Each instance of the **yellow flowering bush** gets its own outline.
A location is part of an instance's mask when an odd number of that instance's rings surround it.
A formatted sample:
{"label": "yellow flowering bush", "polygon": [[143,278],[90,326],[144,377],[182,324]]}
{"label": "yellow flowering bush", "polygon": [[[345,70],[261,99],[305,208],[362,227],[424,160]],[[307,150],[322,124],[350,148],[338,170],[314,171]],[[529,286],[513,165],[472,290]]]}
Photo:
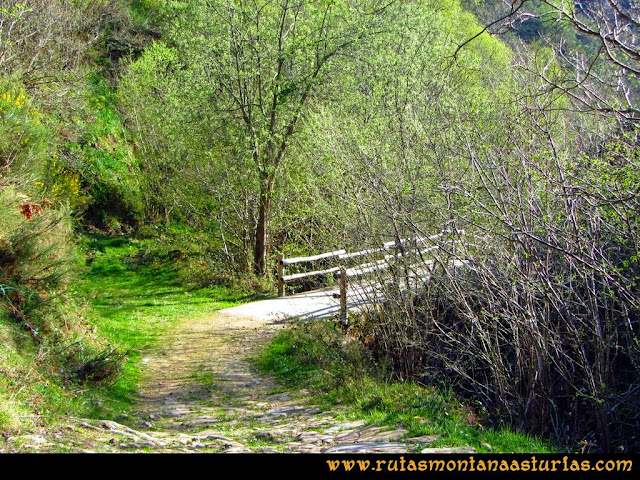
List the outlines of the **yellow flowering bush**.
{"label": "yellow flowering bush", "polygon": [[[39,341],[41,334],[51,327],[43,312],[51,306],[47,299],[64,290],[73,259],[74,247],[70,240],[72,235],[72,220],[66,199],[80,197],[80,181],[78,175],[63,166],[57,152],[50,153],[55,146],[55,136],[36,108],[32,99],[24,87],[8,79],[0,79],[0,284],[3,288],[0,292],[0,315],[7,315],[29,331],[35,340]],[[58,194],[49,196],[45,193],[50,192]],[[54,204],[52,200],[64,200]]]}
{"label": "yellow flowering bush", "polygon": [[82,190],[80,174],[66,166],[61,162],[58,154],[55,151],[51,156],[45,167],[45,181],[35,183],[41,189],[42,195],[53,201],[68,201],[72,208],[76,209],[86,204],[86,196]]}
{"label": "yellow flowering bush", "polygon": [[12,91],[4,91],[0,98],[0,112],[9,111],[13,109],[20,110],[24,108],[27,98],[24,90],[21,86],[19,89],[15,89]]}
{"label": "yellow flowering bush", "polygon": [[41,121],[39,112],[32,107],[32,103],[24,87],[15,85],[9,81],[0,80],[0,185],[16,185],[22,190],[33,189],[33,181],[41,174],[46,158],[47,143],[51,136]]}

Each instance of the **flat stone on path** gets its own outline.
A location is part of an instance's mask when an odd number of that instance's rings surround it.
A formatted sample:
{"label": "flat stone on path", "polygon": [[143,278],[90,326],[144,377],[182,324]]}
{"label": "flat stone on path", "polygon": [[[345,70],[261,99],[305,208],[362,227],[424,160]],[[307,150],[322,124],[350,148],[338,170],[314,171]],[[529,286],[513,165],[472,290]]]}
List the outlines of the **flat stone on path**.
{"label": "flat stone on path", "polygon": [[416,444],[420,443],[421,444],[429,444],[433,443],[439,439],[441,437],[438,435],[423,435],[425,436],[413,437],[405,440],[409,443]]}
{"label": "flat stone on path", "polygon": [[338,423],[333,425],[329,428],[325,430],[325,433],[331,434],[340,432],[341,431],[357,429],[366,425],[366,421],[358,420],[360,421],[344,422]]}
{"label": "flat stone on path", "polygon": [[205,430],[192,435],[192,439],[197,440],[203,441],[210,440],[219,440],[227,442],[234,442],[233,440],[220,434],[218,431],[212,430]]}
{"label": "flat stone on path", "polygon": [[336,436],[334,440],[341,442],[356,442],[360,443],[365,442],[388,442],[401,439],[409,433],[406,429],[389,429],[389,427],[371,426],[352,431]]}
{"label": "flat stone on path", "polygon": [[426,448],[420,451],[420,453],[425,454],[465,454],[476,453],[476,449],[472,447],[448,447],[430,448]]}
{"label": "flat stone on path", "polygon": [[387,453],[391,454],[404,453],[408,453],[407,445],[403,443],[387,442],[362,442],[358,443],[345,443],[336,445],[323,450],[323,453]]}
{"label": "flat stone on path", "polygon": [[237,447],[232,447],[224,451],[224,453],[232,454],[235,453],[252,453],[252,450],[247,447],[241,446],[235,446]]}
{"label": "flat stone on path", "polygon": [[218,417],[204,416],[200,417],[196,416],[197,417],[190,417],[183,422],[184,425],[194,425],[211,424],[218,423],[221,419]]}

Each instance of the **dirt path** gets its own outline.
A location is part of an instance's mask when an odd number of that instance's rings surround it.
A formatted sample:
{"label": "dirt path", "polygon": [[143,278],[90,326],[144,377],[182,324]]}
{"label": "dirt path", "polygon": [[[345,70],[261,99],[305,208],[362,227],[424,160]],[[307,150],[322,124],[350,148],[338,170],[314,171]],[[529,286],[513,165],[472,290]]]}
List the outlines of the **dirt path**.
{"label": "dirt path", "polygon": [[364,421],[345,420],[344,412],[337,409],[325,413],[312,403],[307,391],[282,391],[272,379],[255,374],[247,358],[278,330],[286,327],[292,317],[321,317],[334,314],[339,307],[331,288],[309,294],[252,303],[216,312],[213,316],[185,322],[178,326],[160,344],[164,346],[143,360],[144,378],[137,409],[119,423],[108,420],[76,420],[57,433],[44,435],[29,435],[7,441],[19,451],[56,451],[113,452],[123,451],[182,452],[377,452],[398,453],[411,452],[422,448],[436,438],[407,439],[407,431],[403,429],[365,425]]}

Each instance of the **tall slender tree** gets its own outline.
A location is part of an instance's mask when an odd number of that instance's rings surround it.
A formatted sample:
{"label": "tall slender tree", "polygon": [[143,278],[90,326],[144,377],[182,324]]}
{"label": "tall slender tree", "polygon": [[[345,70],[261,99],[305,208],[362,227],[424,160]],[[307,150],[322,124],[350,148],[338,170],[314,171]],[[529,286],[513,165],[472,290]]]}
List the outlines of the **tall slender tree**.
{"label": "tall slender tree", "polygon": [[210,92],[214,92],[213,109],[220,114],[215,119],[226,132],[234,130],[239,149],[253,167],[259,186],[256,204],[250,206],[255,212],[253,259],[255,274],[264,275],[268,242],[269,222],[275,182],[286,162],[286,154],[297,133],[306,109],[317,95],[332,61],[357,44],[359,40],[384,28],[384,18],[395,1],[364,0],[356,1],[330,0],[191,0],[174,35],[174,41],[196,76],[208,84]]}

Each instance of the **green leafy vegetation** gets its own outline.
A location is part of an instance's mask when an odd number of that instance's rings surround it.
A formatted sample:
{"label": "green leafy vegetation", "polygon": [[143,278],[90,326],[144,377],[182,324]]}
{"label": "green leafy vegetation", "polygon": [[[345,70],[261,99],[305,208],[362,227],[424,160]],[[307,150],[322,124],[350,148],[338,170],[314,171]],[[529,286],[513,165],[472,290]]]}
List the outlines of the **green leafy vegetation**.
{"label": "green leafy vegetation", "polygon": [[[116,237],[96,234],[83,239],[81,248],[87,255],[89,266],[65,295],[64,301],[29,315],[30,319],[62,322],[57,335],[41,331],[40,325],[23,328],[7,315],[1,318],[3,376],[0,385],[2,396],[2,429],[9,432],[53,422],[66,415],[87,416],[100,418],[117,416],[128,411],[134,402],[141,377],[141,359],[156,348],[158,338],[179,322],[206,315],[218,309],[236,305],[256,297],[257,293],[246,294],[247,289],[219,286],[203,287],[195,279],[203,274],[201,267],[197,273],[185,258],[177,259],[171,246],[159,246],[157,240]],[[8,288],[3,285],[6,295],[12,295]]]}
{"label": "green leafy vegetation", "polygon": [[[482,421],[544,436],[565,446],[590,445],[596,451],[638,450],[635,428],[640,410],[640,300],[639,75],[636,11],[627,0],[568,2],[551,0],[477,1],[277,0],[3,0],[0,4],[0,414],[0,430],[15,431],[47,423],[64,414],[117,415],[129,408],[140,377],[140,361],[175,324],[274,291],[275,259],[280,252],[292,256],[344,248],[355,250],[398,239],[464,230],[457,244],[441,244],[433,258],[421,257],[422,267],[436,265],[432,280],[409,291],[386,282],[385,304],[360,318],[378,368],[359,346],[332,336],[331,369],[323,366],[326,348],[300,329],[279,339],[267,357],[285,381],[310,383],[379,420],[395,415],[414,432],[428,432],[431,427],[411,419],[410,406],[397,399],[417,397],[416,410],[427,412],[436,401],[457,423],[428,417],[447,432],[442,442],[505,445],[504,450],[528,448],[526,442],[509,448],[508,433],[481,429],[454,397],[471,404]],[[407,252],[395,267],[407,273],[418,253]],[[448,269],[455,259],[465,270]]]}

